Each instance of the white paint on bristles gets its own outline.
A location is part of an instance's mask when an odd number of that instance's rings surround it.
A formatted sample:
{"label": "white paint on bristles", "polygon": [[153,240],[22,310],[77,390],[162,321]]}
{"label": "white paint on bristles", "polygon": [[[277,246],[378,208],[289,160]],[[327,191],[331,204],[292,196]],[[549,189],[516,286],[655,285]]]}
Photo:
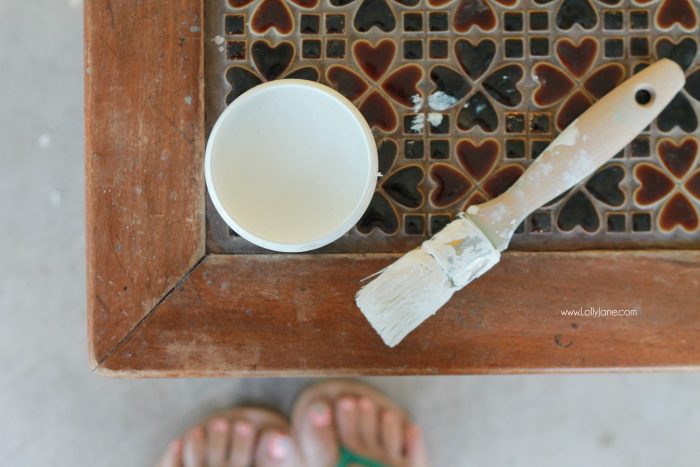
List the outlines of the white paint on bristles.
{"label": "white paint on bristles", "polygon": [[476,225],[467,217],[461,217],[449,224],[435,236],[388,267],[377,277],[358,292],[355,302],[388,346],[394,347],[409,333],[446,303],[453,294],[497,264],[500,254]]}

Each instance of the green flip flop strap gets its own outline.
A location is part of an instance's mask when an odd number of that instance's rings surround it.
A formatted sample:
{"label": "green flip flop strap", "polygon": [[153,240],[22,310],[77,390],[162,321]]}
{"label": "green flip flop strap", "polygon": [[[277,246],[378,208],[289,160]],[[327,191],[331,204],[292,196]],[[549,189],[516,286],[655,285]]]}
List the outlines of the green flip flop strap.
{"label": "green flip flop strap", "polygon": [[365,467],[389,467],[384,464],[357,454],[351,451],[344,446],[340,446],[340,455],[339,460],[336,467],[347,467],[351,465],[357,465]]}

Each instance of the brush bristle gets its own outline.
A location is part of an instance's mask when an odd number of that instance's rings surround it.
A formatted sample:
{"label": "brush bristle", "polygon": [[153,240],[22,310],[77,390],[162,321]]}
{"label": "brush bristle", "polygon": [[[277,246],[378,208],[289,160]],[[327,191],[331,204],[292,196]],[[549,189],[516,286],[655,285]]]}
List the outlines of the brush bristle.
{"label": "brush bristle", "polygon": [[356,297],[356,303],[372,326],[379,334],[387,346],[394,347],[409,333],[446,303],[458,288],[454,287],[443,269],[431,255],[419,248],[411,251],[381,272],[375,279],[360,290]]}

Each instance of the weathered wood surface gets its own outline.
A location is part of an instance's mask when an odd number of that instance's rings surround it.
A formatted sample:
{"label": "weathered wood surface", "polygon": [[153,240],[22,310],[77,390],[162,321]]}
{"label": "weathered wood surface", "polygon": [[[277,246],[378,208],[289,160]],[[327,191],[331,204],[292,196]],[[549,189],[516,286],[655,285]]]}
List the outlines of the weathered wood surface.
{"label": "weathered wood surface", "polygon": [[[700,368],[700,252],[665,252],[506,253],[500,265],[456,295],[451,302],[392,350],[384,346],[352,301],[361,279],[397,258],[392,255],[290,255],[207,256],[118,348],[99,368],[104,374],[138,377],[162,376],[420,374],[444,374],[637,369]],[[638,308],[638,317],[596,319],[561,317],[561,308],[581,307]]]}
{"label": "weathered wood surface", "polygon": [[[353,303],[360,280],[396,259],[396,255],[263,255],[205,256],[204,184],[201,167],[204,147],[202,0],[152,1],[90,0],[85,4],[86,74],[86,166],[89,353],[92,367],[102,374],[128,377],[335,374],[438,374],[600,370],[605,369],[700,369],[700,251],[675,251],[543,253],[506,253],[501,265],[457,295],[447,306],[394,349],[386,348]],[[600,319],[561,317],[562,307],[638,307],[638,317]]]}
{"label": "weathered wood surface", "polygon": [[85,3],[86,190],[89,354],[92,366],[98,365],[114,347],[162,298],[174,285],[204,254],[204,195],[201,165],[203,141],[202,18],[200,1],[175,0],[165,3],[153,0],[137,2],[106,0],[92,0]]}

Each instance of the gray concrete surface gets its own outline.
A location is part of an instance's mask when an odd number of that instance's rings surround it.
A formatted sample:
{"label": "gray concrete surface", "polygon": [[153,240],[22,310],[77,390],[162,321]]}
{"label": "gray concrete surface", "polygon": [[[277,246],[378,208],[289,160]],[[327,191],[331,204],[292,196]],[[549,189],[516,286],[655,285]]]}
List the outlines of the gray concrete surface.
{"label": "gray concrete surface", "polygon": [[[0,1],[0,319],[0,465],[13,467],[54,466],[150,466],[168,439],[211,411],[244,400],[267,401],[287,411],[295,394],[308,380],[178,380],[122,381],[95,376],[87,369],[84,290],[81,4],[78,0]],[[371,379],[411,410],[426,432],[436,466],[681,466],[700,466],[700,374],[627,375],[393,378]]]}

